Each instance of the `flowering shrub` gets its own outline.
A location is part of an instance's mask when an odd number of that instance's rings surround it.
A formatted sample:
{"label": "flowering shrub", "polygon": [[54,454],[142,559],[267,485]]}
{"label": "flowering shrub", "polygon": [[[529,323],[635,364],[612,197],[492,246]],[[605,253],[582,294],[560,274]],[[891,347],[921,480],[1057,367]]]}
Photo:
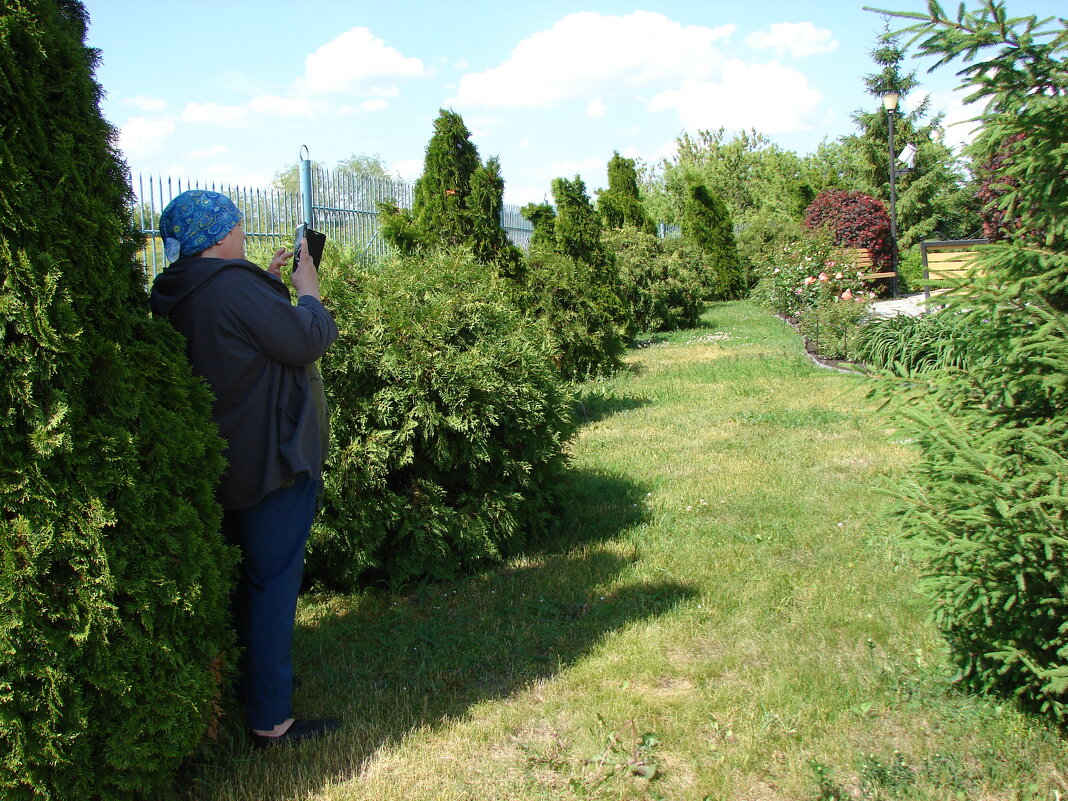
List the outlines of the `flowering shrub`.
{"label": "flowering shrub", "polygon": [[774,313],[787,318],[802,318],[805,311],[833,302],[855,302],[864,309],[864,302],[874,299],[874,294],[860,277],[860,273],[849,265],[842,264],[837,257],[838,249],[829,235],[823,232],[815,232],[788,244],[776,252],[772,252],[758,268],[759,279],[752,293],[756,300]]}
{"label": "flowering shrub", "polygon": [[890,222],[889,216],[882,202],[861,192],[830,189],[820,193],[806,209],[804,224],[809,229],[827,228],[833,236],[835,244],[844,247],[867,248],[871,250],[873,266],[878,270],[890,269],[892,261]]}

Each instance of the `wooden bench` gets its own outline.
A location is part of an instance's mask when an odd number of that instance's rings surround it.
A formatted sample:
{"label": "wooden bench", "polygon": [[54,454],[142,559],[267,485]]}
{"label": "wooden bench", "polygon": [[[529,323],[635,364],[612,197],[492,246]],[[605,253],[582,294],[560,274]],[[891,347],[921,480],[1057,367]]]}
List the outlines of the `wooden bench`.
{"label": "wooden bench", "polygon": [[946,240],[921,242],[921,252],[925,283],[925,300],[930,300],[930,282],[942,279],[957,281],[966,277],[973,268],[978,252],[975,246],[987,244],[986,239],[972,239],[968,240]]}
{"label": "wooden bench", "polygon": [[839,252],[839,258],[843,264],[861,273],[859,277],[863,280],[871,280],[896,277],[896,272],[892,270],[876,272],[870,272],[873,267],[873,262],[871,250],[867,248],[841,248]]}

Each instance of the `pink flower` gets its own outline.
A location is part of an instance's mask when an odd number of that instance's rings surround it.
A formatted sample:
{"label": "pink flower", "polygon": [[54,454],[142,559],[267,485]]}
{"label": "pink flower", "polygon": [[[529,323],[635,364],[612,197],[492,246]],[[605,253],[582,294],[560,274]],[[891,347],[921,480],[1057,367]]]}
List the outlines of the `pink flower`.
{"label": "pink flower", "polygon": [[847,301],[853,299],[853,294],[850,289],[846,289],[841,295],[841,299]]}
{"label": "pink flower", "polygon": [[829,268],[832,268],[836,266],[836,264],[833,260],[829,260],[825,262],[825,266]]}
{"label": "pink flower", "polygon": [[818,279],[822,282],[828,281],[829,277],[826,273],[822,272],[818,275]]}
{"label": "pink flower", "polygon": [[838,272],[834,275],[835,279],[840,280],[844,277],[842,272]]}
{"label": "pink flower", "polygon": [[807,286],[811,284],[816,280],[815,278],[811,276],[807,276],[804,280],[804,284]]}

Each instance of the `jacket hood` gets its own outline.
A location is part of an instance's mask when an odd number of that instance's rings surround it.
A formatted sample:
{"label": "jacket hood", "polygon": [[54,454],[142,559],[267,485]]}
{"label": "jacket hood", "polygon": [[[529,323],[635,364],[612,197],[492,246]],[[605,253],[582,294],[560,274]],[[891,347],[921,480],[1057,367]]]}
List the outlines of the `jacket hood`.
{"label": "jacket hood", "polygon": [[154,279],[151,292],[150,304],[153,313],[162,316],[169,316],[175,308],[206,282],[223,270],[233,267],[253,270],[257,273],[267,274],[257,266],[244,260],[234,260],[205,257],[188,257],[180,259],[169,266]]}

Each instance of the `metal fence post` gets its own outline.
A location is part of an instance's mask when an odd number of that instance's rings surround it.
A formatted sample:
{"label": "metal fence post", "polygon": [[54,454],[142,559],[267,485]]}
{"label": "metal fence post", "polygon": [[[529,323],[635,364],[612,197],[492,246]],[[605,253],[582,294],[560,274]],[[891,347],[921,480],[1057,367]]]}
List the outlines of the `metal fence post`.
{"label": "metal fence post", "polygon": [[309,153],[307,146],[303,145],[300,150],[299,171],[300,190],[304,222],[310,227],[314,229],[314,220],[312,204],[312,194],[311,163],[308,157]]}

